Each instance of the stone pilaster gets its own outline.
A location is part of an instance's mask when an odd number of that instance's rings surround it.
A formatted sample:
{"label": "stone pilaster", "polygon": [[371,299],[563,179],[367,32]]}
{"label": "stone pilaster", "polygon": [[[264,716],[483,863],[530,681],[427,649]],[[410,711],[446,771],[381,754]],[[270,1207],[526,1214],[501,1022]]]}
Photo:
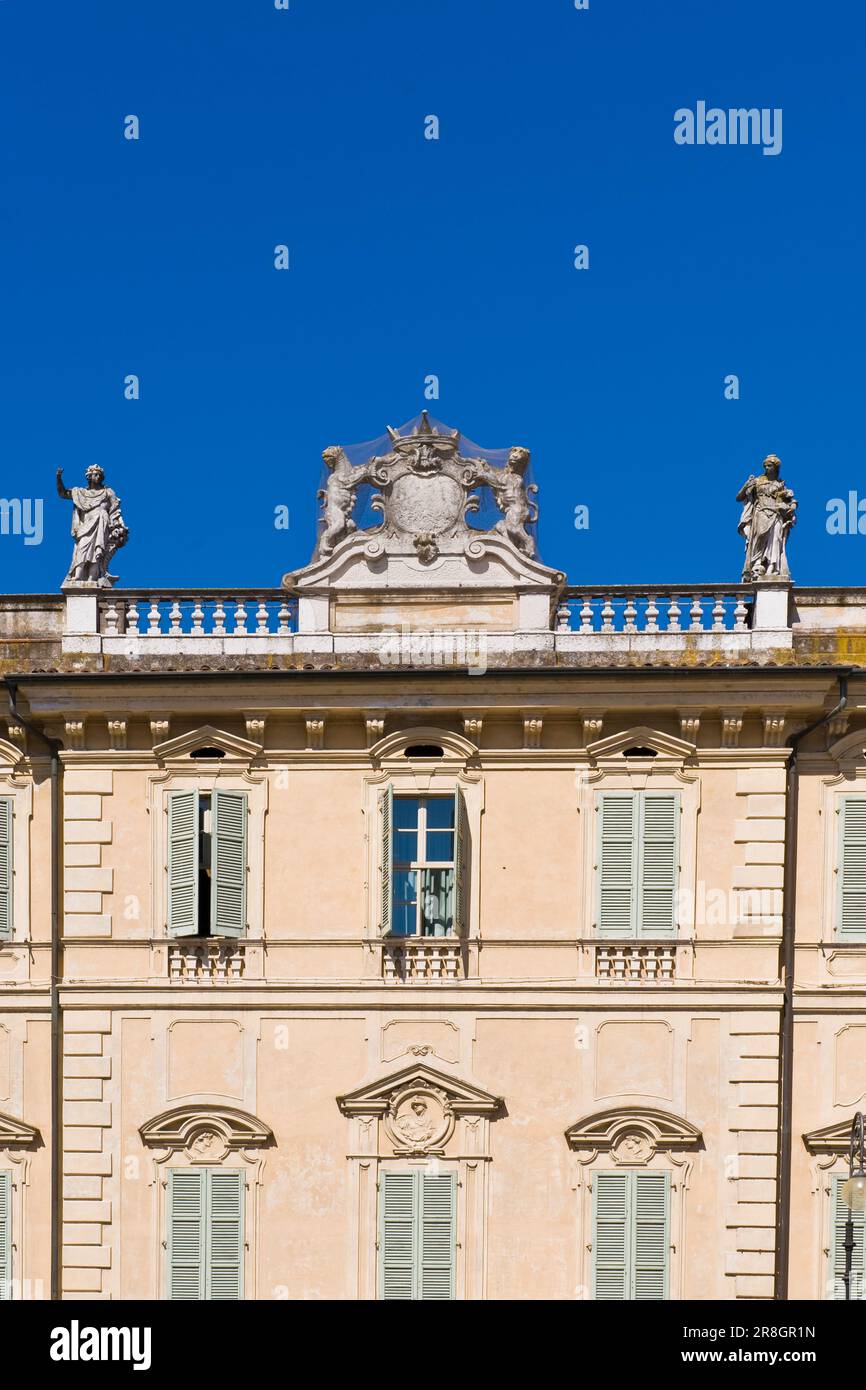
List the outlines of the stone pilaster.
{"label": "stone pilaster", "polygon": [[108,1297],[107,1283],[112,1262],[108,1234],[112,1217],[111,1200],[104,1196],[104,1185],[111,1175],[112,1159],[108,1150],[112,1105],[103,1095],[112,1071],[106,1045],[112,1022],[108,1011],[68,1011],[64,1019],[63,1136],[63,1210],[62,1297],[70,1299],[102,1299]]}
{"label": "stone pilaster", "polygon": [[113,892],[113,870],[102,865],[102,846],[112,841],[112,822],[104,818],[104,797],[112,794],[114,773],[110,770],[79,770],[71,767],[64,774],[64,864],[63,885],[64,935],[68,937],[110,937],[113,918],[105,908],[105,896]]}

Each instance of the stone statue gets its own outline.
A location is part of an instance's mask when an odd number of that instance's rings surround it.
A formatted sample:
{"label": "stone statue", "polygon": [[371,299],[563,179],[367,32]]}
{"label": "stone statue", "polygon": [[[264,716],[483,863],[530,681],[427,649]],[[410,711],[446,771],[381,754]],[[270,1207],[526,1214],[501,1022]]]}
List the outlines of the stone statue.
{"label": "stone statue", "polygon": [[737,495],[736,501],[745,503],[737,529],[746,541],[746,551],[742,581],[776,577],[789,580],[790,574],[786,554],[787,536],[796,519],[797,504],[792,492],[778,475],[782,463],[776,455],[769,455],[763,462],[763,477],[750,476]]}
{"label": "stone statue", "polygon": [[534,523],[538,516],[538,505],[529,497],[529,493],[538,493],[537,484],[525,485],[524,476],[530,460],[530,453],[526,448],[515,447],[510,450],[505,469],[492,468],[479,460],[479,479],[490,486],[496,503],[504,518],[493,527],[494,532],[504,535],[520,550],[531,558],[535,552],[535,545],[532,537],[526,530],[527,523]]}
{"label": "stone statue", "polygon": [[357,529],[356,524],[351,518],[350,514],[355,502],[357,487],[372,476],[370,464],[355,467],[350,463],[343,449],[338,446],[331,446],[323,451],[323,461],[330,472],[326,488],[319,491],[318,496],[323,505],[324,529],[321,534],[316,550],[316,557],[324,557],[332,552],[336,544]]}
{"label": "stone statue", "polygon": [[396,1118],[393,1129],[410,1145],[423,1145],[431,1140],[437,1128],[429,1112],[427,1100],[417,1095],[411,1101],[408,1109]]}
{"label": "stone statue", "polygon": [[127,543],[129,533],[121,515],[120,500],[111,488],[104,486],[104,470],[96,464],[86,469],[86,487],[66,488],[63,483],[63,468],[57,470],[57,488],[59,496],[73,501],[72,535],[75,542],[71,566],[61,588],[83,585],[110,589],[118,578],[108,573],[108,565],[115,552]]}

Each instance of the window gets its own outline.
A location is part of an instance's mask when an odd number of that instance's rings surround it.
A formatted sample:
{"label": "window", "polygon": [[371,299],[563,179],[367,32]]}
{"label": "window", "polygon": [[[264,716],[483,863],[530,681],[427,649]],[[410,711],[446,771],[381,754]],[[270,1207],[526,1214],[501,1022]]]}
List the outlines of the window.
{"label": "window", "polygon": [[1,797],[0,802],[0,941],[11,939],[13,922],[13,801],[11,797]]}
{"label": "window", "polygon": [[832,1176],[830,1191],[829,1291],[829,1297],[837,1301],[845,1299],[844,1279],[845,1265],[845,1225],[850,1215],[853,1220],[854,1248],[852,1254],[852,1261],[850,1295],[852,1300],[866,1300],[866,1286],[864,1282],[864,1242],[866,1238],[866,1213],[859,1211],[850,1212],[842,1195],[842,1187],[847,1178],[847,1173]]}
{"label": "window", "polygon": [[383,854],[382,888],[382,930],[396,936],[448,936],[461,934],[465,925],[466,853],[468,844],[463,799],[460,792],[436,796],[393,795],[390,786],[382,795]]}
{"label": "window", "polygon": [[678,828],[680,805],[678,793],[668,792],[617,793],[602,793],[598,801],[599,843],[597,858],[598,894],[596,926],[599,936],[619,938],[641,937],[652,938],[673,936],[676,930],[676,892],[678,876]]}
{"label": "window", "polygon": [[454,1300],[456,1173],[430,1173],[416,1169],[404,1171],[384,1171],[380,1178],[380,1298],[387,1301],[407,1300],[444,1301]]}
{"label": "window", "polygon": [[247,796],[243,792],[218,791],[208,794],[192,790],[170,792],[168,799],[169,842],[168,865],[168,930],[174,936],[241,936],[246,929],[247,827]]}
{"label": "window", "polygon": [[665,1300],[668,1295],[669,1260],[669,1208],[670,1174],[663,1171],[604,1171],[593,1174],[593,1295],[596,1300]]}
{"label": "window", "polygon": [[0,1172],[0,1301],[9,1300],[12,1295],[12,1272],[11,1259],[12,1239],[11,1235],[12,1215],[12,1189],[11,1174],[7,1172]]}
{"label": "window", "polygon": [[839,848],[837,871],[837,931],[840,936],[859,938],[866,936],[866,796],[846,796],[841,798],[838,810],[840,825]]}
{"label": "window", "polygon": [[246,1178],[239,1169],[170,1169],[168,1193],[169,1212],[168,1229],[168,1296],[170,1300],[241,1300],[243,1296],[243,1211]]}

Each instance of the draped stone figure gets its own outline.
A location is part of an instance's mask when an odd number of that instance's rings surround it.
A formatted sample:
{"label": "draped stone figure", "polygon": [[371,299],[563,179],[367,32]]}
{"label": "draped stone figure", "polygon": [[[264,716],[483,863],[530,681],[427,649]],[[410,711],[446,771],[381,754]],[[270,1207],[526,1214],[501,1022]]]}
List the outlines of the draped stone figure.
{"label": "draped stone figure", "polygon": [[797,503],[792,492],[778,475],[782,463],[776,455],[769,455],[763,462],[764,476],[750,476],[737,495],[736,500],[744,503],[738,528],[746,543],[745,563],[742,577],[744,581],[775,577],[789,580],[790,574],[786,553],[787,537],[796,519]]}
{"label": "draped stone figure", "polygon": [[121,513],[120,500],[111,488],[104,486],[104,470],[97,464],[86,469],[86,487],[65,488],[62,468],[57,469],[57,489],[60,496],[73,502],[72,535],[75,542],[70,568],[61,588],[83,585],[110,589],[118,578],[108,573],[108,565],[114,553],[127,542],[129,534]]}

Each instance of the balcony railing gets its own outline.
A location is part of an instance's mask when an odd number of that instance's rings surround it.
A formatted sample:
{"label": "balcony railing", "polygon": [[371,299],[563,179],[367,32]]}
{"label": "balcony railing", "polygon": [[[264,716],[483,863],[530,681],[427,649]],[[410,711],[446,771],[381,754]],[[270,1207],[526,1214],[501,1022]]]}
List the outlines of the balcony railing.
{"label": "balcony railing", "polygon": [[386,982],[424,982],[451,981],[464,978],[465,972],[462,943],[456,938],[405,938],[397,940],[388,940],[383,943],[383,976]]}
{"label": "balcony railing", "polygon": [[284,590],[193,591],[189,590],[159,591],[149,589],[110,594],[100,600],[99,629],[103,637],[166,638],[270,638],[290,635],[297,631],[297,601]]}
{"label": "balcony railing", "polygon": [[674,980],[676,973],[676,948],[674,942],[664,944],[619,942],[598,944],[595,953],[597,979],[623,982],[658,982]]}
{"label": "balcony railing", "polygon": [[750,585],[697,585],[679,586],[663,585],[651,589],[646,586],[625,586],[606,588],[570,585],[563,592],[556,620],[556,633],[572,633],[583,636],[648,635],[702,633],[745,633],[749,632],[753,589]]}
{"label": "balcony railing", "polygon": [[211,940],[195,941],[170,942],[168,957],[168,971],[170,981],[184,983],[226,983],[242,978],[245,970],[245,943],[238,941]]}

